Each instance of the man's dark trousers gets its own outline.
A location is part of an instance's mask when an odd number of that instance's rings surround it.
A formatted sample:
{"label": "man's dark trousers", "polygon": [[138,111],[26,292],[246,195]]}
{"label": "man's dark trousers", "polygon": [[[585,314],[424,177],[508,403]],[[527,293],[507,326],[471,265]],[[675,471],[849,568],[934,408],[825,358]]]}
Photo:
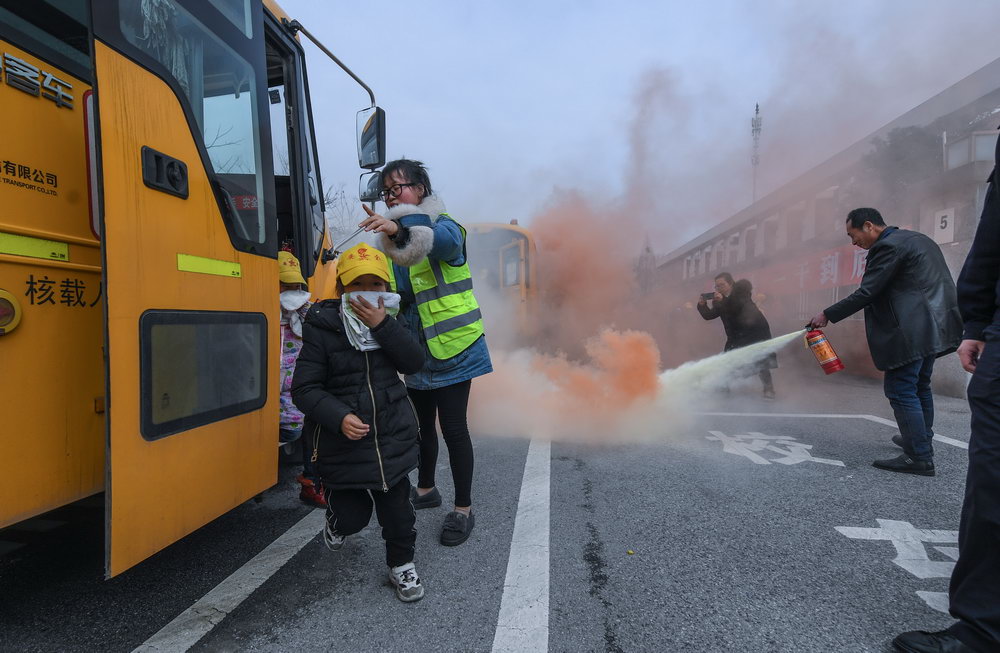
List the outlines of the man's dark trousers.
{"label": "man's dark trousers", "polygon": [[932,431],[934,418],[933,397],[930,385],[935,356],[930,356],[912,362],[897,368],[886,370],[884,374],[884,391],[893,409],[897,424],[902,437],[904,452],[914,460],[933,462]]}
{"label": "man's dark trousers", "polygon": [[959,621],[948,630],[973,649],[984,652],[1000,650],[1000,500],[1000,370],[1000,325],[994,325],[986,330],[986,345],[967,390],[972,415],[968,473],[959,531],[959,558],[950,581],[950,613]]}

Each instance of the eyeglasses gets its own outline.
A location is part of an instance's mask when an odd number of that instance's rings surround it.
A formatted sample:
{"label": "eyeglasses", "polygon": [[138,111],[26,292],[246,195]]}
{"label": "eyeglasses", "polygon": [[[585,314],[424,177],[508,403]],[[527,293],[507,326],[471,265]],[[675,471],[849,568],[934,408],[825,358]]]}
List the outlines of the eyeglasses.
{"label": "eyeglasses", "polygon": [[395,184],[389,188],[381,190],[379,194],[380,199],[385,200],[392,197],[394,199],[398,197],[404,187],[410,187],[420,185],[417,183],[404,183],[402,184]]}

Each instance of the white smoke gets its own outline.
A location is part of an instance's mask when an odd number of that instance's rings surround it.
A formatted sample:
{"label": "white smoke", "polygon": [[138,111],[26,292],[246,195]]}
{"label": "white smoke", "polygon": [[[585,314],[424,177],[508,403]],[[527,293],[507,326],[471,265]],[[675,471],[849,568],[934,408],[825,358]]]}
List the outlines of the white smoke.
{"label": "white smoke", "polygon": [[667,396],[672,396],[695,390],[711,390],[725,388],[732,382],[734,371],[756,365],[794,340],[804,336],[806,330],[798,330],[772,339],[722,353],[703,359],[686,363],[677,368],[665,371],[660,376],[660,394]]}
{"label": "white smoke", "polygon": [[498,351],[493,356],[495,372],[476,381],[470,419],[472,431],[480,435],[526,437],[560,441],[604,444],[661,441],[671,437],[688,427],[689,421],[712,391],[728,387],[740,380],[741,370],[748,369],[803,335],[800,331],[682,365],[658,374],[658,355],[647,333],[606,331],[588,345],[589,362],[577,362],[524,349],[510,353]]}

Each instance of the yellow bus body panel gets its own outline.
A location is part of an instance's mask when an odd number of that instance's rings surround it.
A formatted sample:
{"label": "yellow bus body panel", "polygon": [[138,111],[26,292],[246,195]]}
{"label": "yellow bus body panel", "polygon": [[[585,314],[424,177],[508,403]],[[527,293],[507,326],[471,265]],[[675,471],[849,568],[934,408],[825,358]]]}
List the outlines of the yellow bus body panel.
{"label": "yellow bus body panel", "polygon": [[12,295],[23,313],[19,324],[0,339],[0,528],[99,492],[104,487],[104,384],[100,249],[91,227],[87,181],[84,94],[91,89],[86,83],[1,39],[0,51],[19,58],[72,84],[73,108],[59,107],[44,97],[30,95],[8,84],[0,85],[0,99],[5,125],[0,145],[0,287]]}
{"label": "yellow bus body panel", "polygon": [[[278,284],[276,260],[236,251],[230,242],[192,134],[177,97],[166,83],[98,41],[95,46],[103,168],[104,210],[108,320],[110,404],[107,576],[122,572],[274,484],[276,479],[278,414]],[[260,312],[268,318],[268,400],[261,409],[147,442],[140,433],[140,365],[139,316],[148,309]],[[144,145],[184,161],[188,166],[190,195],[185,200],[148,188],[142,182],[140,151]],[[241,277],[234,278],[178,270],[178,253],[239,264]]]}

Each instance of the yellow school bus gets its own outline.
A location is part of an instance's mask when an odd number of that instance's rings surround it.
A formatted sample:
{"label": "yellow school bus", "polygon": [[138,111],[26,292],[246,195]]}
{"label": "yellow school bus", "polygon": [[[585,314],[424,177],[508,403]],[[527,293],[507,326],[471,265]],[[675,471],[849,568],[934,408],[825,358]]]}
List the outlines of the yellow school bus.
{"label": "yellow school bus", "polygon": [[531,232],[513,220],[509,223],[470,223],[467,227],[468,231],[467,244],[469,262],[477,291],[477,299],[486,303],[493,301],[497,305],[488,307],[486,314],[501,312],[507,317],[513,317],[514,339],[510,344],[526,344],[535,336],[533,326],[537,321],[532,319],[532,314],[537,308],[538,283],[537,278],[536,244]]}
{"label": "yellow school bus", "polygon": [[[304,56],[295,32],[302,29],[269,0],[75,0],[0,0],[0,107],[4,116],[0,153],[0,528],[104,490],[106,503],[106,575],[120,573],[274,484],[277,466],[279,317],[277,251],[284,244],[295,250],[311,288],[329,288],[332,275]],[[384,142],[373,149],[369,132],[361,165],[370,169],[384,164]],[[345,112],[346,107],[322,107],[325,116]]]}

